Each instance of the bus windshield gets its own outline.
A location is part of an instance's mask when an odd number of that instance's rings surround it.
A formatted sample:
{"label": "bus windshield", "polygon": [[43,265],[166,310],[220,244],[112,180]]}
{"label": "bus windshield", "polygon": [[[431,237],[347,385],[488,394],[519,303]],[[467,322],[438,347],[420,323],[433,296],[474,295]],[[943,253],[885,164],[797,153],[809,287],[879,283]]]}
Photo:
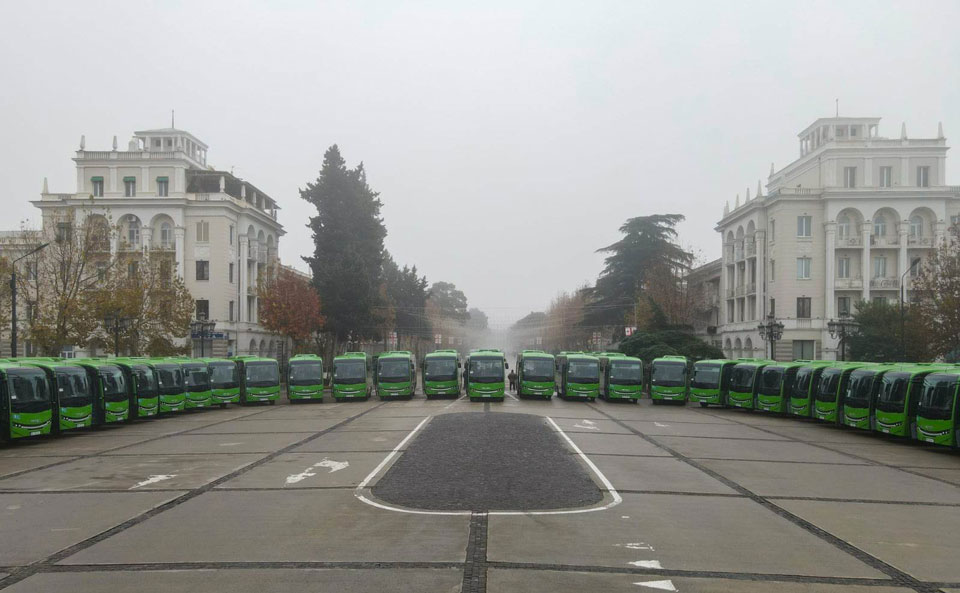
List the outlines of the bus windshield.
{"label": "bus windshield", "polygon": [[843,372],[841,369],[831,368],[823,371],[821,375],[819,386],[816,396],[817,400],[823,402],[835,402],[836,400],[839,383]]}
{"label": "bus windshield", "polygon": [[567,376],[568,382],[577,383],[597,383],[599,380],[599,367],[598,362],[590,361],[569,361],[568,364]]}
{"label": "bus windshield", "polygon": [[730,390],[734,392],[745,393],[752,392],[753,388],[754,378],[757,370],[755,366],[737,365],[732,371],[730,379]]}
{"label": "bus windshield", "polygon": [[680,386],[684,385],[685,377],[686,364],[682,362],[654,362],[651,371],[651,384],[659,386]]}
{"label": "bus windshield", "polygon": [[762,395],[771,396],[780,396],[784,375],[784,367],[766,367],[761,371],[758,383],[758,393]]}
{"label": "bus windshield", "polygon": [[809,388],[814,372],[814,368],[806,367],[800,369],[797,373],[791,394],[791,398],[801,399],[805,399],[809,397]]}
{"label": "bus windshield", "polygon": [[625,362],[612,362],[610,368],[610,383],[620,385],[642,385],[642,368],[639,362]]}
{"label": "bus windshield", "polygon": [[523,379],[527,381],[544,382],[552,382],[554,379],[554,361],[547,359],[542,359],[524,358],[522,367]]}
{"label": "bus windshield", "polygon": [[279,385],[279,372],[277,363],[270,361],[263,361],[261,362],[250,362],[245,365],[245,378],[247,386],[258,387],[266,387]]}
{"label": "bus windshield", "polygon": [[69,407],[87,405],[91,400],[91,392],[85,371],[78,369],[61,368],[56,370],[56,377],[59,394],[59,400],[62,405]]}
{"label": "bus windshield", "polygon": [[691,387],[699,389],[715,389],[719,388],[721,372],[721,365],[717,364],[705,364],[701,365],[694,365]]}
{"label": "bus windshield", "polygon": [[877,404],[878,409],[888,412],[903,412],[910,375],[904,372],[888,372],[883,377],[879,392]]}
{"label": "bus windshield", "polygon": [[7,375],[11,409],[16,412],[33,412],[48,409],[51,400],[51,396],[45,373],[39,369],[33,370],[10,370]]}
{"label": "bus windshield", "polygon": [[451,381],[456,379],[457,366],[457,362],[455,358],[432,358],[426,360],[424,368],[424,379],[432,381]]}
{"label": "bus windshield", "polygon": [[960,375],[932,374],[926,377],[923,386],[923,390],[919,400],[918,413],[925,418],[932,419],[949,420],[952,416],[954,400]]}
{"label": "bus windshield", "polygon": [[99,373],[103,387],[103,395],[105,400],[112,401],[124,401],[127,397],[127,387],[126,378],[123,373],[118,367],[113,366],[99,367]]}
{"label": "bus windshield", "polygon": [[238,373],[236,363],[230,362],[216,362],[209,365],[210,382],[212,387],[218,389],[229,389],[238,387]]}
{"label": "bus windshield", "polygon": [[211,387],[210,383],[209,370],[205,364],[189,364],[183,366],[184,378],[185,385],[188,391],[193,392],[197,392],[208,391]]}
{"label": "bus windshield", "polygon": [[159,365],[155,368],[159,392],[165,395],[176,395],[184,393],[183,376],[181,369],[178,365],[168,364]]}
{"label": "bus windshield", "polygon": [[137,378],[138,397],[153,398],[157,393],[157,384],[154,372],[147,365],[138,365],[132,368]]}
{"label": "bus windshield", "polygon": [[407,359],[392,359],[388,360],[379,360],[378,381],[386,383],[396,383],[410,381],[410,361]]}
{"label": "bus windshield", "polygon": [[850,374],[850,377],[845,398],[845,406],[849,408],[870,408],[871,394],[876,372],[871,370],[857,370]]}
{"label": "bus windshield", "polygon": [[333,382],[339,384],[349,384],[362,383],[366,381],[366,362],[363,360],[354,360],[350,361],[334,361],[334,375]]}
{"label": "bus windshield", "polygon": [[504,378],[504,366],[503,359],[499,358],[471,358],[469,368],[469,381],[480,383],[492,383],[503,382]]}
{"label": "bus windshield", "polygon": [[289,363],[289,375],[288,382],[292,385],[318,385],[322,383],[322,363],[319,361],[298,361]]}

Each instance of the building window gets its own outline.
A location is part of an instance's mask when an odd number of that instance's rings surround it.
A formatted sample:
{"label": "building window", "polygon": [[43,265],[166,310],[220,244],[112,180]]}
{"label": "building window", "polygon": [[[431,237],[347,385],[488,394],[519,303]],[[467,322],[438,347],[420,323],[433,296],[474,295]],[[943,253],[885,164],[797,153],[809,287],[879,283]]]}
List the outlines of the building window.
{"label": "building window", "polygon": [[918,166],[917,168],[916,183],[917,187],[929,187],[929,166]]}
{"label": "building window", "polygon": [[843,317],[850,316],[850,297],[838,297],[838,312],[839,316]]}
{"label": "building window", "polygon": [[877,296],[879,297],[873,297],[872,300],[873,304],[878,306],[882,306],[887,304],[887,298],[882,296]]}
{"label": "building window", "polygon": [[807,319],[811,318],[812,297],[797,297],[797,319]]}
{"label": "building window", "polygon": [[797,258],[797,279],[811,279],[811,258],[805,257]]}
{"label": "building window", "polygon": [[909,232],[910,237],[918,238],[922,237],[923,231],[923,219],[919,216],[915,216],[910,219]]}
{"label": "building window", "polygon": [[892,166],[881,166],[879,169],[879,186],[882,188],[888,188],[892,187]]}
{"label": "building window", "polygon": [[776,299],[771,297],[770,302],[769,309],[769,313],[772,317],[776,315]]}
{"label": "building window", "polygon": [[28,261],[26,264],[26,276],[27,280],[36,281],[38,276],[37,269],[37,262]]}
{"label": "building window", "polygon": [[235,301],[230,300],[232,301],[229,301],[229,321],[234,321],[234,317]]}
{"label": "building window", "polygon": [[164,249],[169,249],[173,247],[173,239],[172,226],[166,222],[162,222],[160,229],[160,246]]}
{"label": "building window", "polygon": [[103,197],[103,177],[95,177],[91,179],[92,183],[92,195],[95,197]]}
{"label": "building window", "polygon": [[816,355],[815,352],[815,341],[811,340],[792,340],[793,356],[794,360],[814,360]]}
{"label": "building window", "polygon": [[797,237],[812,237],[812,217],[808,215],[797,217]]}
{"label": "building window", "polygon": [[140,246],[140,223],[138,219],[129,219],[127,223],[127,242],[132,246]]}
{"label": "building window", "polygon": [[950,217],[951,223],[951,227],[958,227],[959,224],[960,226],[960,215],[953,215]]}
{"label": "building window", "polygon": [[167,290],[171,288],[172,276],[172,261],[164,259],[160,263],[160,271],[161,289]]}
{"label": "building window", "polygon": [[99,282],[104,282],[107,278],[107,263],[101,261],[96,264],[96,270],[97,278]]}
{"label": "building window", "polygon": [[228,272],[229,283],[233,284],[234,280],[234,263],[230,263],[228,266],[229,274]]}
{"label": "building window", "polygon": [[229,245],[233,246],[234,242],[234,226],[230,224],[229,229]]}
{"label": "building window", "polygon": [[850,237],[850,220],[848,215],[845,214],[838,217],[838,221],[837,228],[839,238],[844,239]]}
{"label": "building window", "polygon": [[776,238],[776,231],[775,220],[771,220],[770,223],[770,240],[771,242],[775,242]]}
{"label": "building window", "polygon": [[36,318],[36,304],[32,301],[26,301],[26,319],[33,322]]}
{"label": "building window", "polygon": [[885,217],[881,216],[876,216],[873,223],[875,236],[886,236],[886,222]]}
{"label": "building window", "polygon": [[911,278],[916,277],[920,272],[922,260],[918,257],[911,259],[910,267],[909,269]]}
{"label": "building window", "polygon": [[72,237],[72,225],[68,222],[60,222],[56,224],[55,238],[56,242],[61,243],[70,241]]}
{"label": "building window", "polygon": [[196,319],[201,320],[205,320],[209,319],[209,300],[196,300]]}
{"label": "building window", "polygon": [[196,228],[196,238],[197,242],[209,242],[209,223],[206,221],[198,221]]}
{"label": "building window", "polygon": [[136,197],[136,177],[126,177],[123,179],[124,187],[124,197]]}
{"label": "building window", "polygon": [[885,278],[886,274],[887,266],[886,267],[887,259],[885,256],[878,256],[874,258],[874,278]]}
{"label": "building window", "polygon": [[209,280],[209,261],[203,260],[196,260],[196,280],[200,281],[204,281]]}
{"label": "building window", "polygon": [[842,257],[838,260],[837,273],[837,277],[840,278],[846,279],[850,277],[850,261],[848,257]]}
{"label": "building window", "polygon": [[856,188],[856,175],[857,167],[844,167],[844,188]]}
{"label": "building window", "polygon": [[168,197],[168,177],[157,177],[157,197]]}
{"label": "building window", "polygon": [[138,277],[139,269],[139,262],[136,260],[130,260],[127,265],[127,274],[128,278],[133,279]]}
{"label": "building window", "polygon": [[770,262],[770,281],[773,282],[776,280],[776,269],[775,260],[771,259]]}

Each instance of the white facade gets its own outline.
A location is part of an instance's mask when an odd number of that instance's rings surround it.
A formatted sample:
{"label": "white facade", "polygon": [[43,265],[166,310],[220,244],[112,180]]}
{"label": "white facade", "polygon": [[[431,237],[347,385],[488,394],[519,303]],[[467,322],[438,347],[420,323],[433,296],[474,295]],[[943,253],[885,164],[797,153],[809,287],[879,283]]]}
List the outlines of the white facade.
{"label": "white facade", "polygon": [[911,263],[926,258],[960,216],[960,187],[945,185],[946,141],[941,127],[934,138],[911,139],[903,125],[899,138],[879,137],[879,118],[834,118],[819,119],[799,134],[800,158],[777,172],[772,166],[763,196],[758,182],[757,195],[740,203],[739,195],[732,211],[728,206],[716,228],[723,240],[721,291],[723,299],[720,334],[727,357],[766,357],[771,353],[756,326],[771,313],[786,327],[775,353],[777,359],[838,357],[838,341],[827,332],[828,321],[854,312],[859,300],[886,299],[898,303],[902,281],[906,300],[910,298]]}
{"label": "white facade", "polygon": [[[46,186],[40,200],[32,202],[42,211],[45,220],[72,206],[80,216],[103,215],[119,227],[119,234],[111,243],[111,251],[171,250],[177,270],[197,304],[197,315],[216,322],[214,339],[205,341],[204,354],[220,356],[246,354],[275,355],[282,339],[264,330],[257,322],[257,285],[259,277],[277,271],[279,238],[285,233],[276,218],[277,202],[251,184],[207,165],[207,146],[187,131],[168,128],[135,132],[125,151],[118,151],[115,137],[112,150],[86,151],[84,138],[74,158],[77,174],[76,193],[47,193]],[[200,353],[199,340],[194,340],[195,355]]]}

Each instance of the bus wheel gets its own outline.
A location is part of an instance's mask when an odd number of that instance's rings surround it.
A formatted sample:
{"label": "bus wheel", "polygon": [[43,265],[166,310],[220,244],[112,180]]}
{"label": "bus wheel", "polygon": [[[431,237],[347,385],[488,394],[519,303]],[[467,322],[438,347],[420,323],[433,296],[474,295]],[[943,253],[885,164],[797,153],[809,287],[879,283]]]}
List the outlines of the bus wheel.
{"label": "bus wheel", "polygon": [[595,402],[596,398],[594,397],[589,397],[588,400],[588,402],[592,403]]}
{"label": "bus wheel", "polygon": [[707,408],[709,404],[706,402],[700,402],[700,406],[703,408]]}
{"label": "bus wheel", "polygon": [[220,403],[219,406],[221,409],[225,409],[227,406],[227,404],[225,403]]}
{"label": "bus wheel", "polygon": [[662,402],[662,400],[656,399],[651,398],[652,404],[655,405],[660,405]]}
{"label": "bus wheel", "polygon": [[269,400],[269,405],[275,405],[276,401],[277,400]]}

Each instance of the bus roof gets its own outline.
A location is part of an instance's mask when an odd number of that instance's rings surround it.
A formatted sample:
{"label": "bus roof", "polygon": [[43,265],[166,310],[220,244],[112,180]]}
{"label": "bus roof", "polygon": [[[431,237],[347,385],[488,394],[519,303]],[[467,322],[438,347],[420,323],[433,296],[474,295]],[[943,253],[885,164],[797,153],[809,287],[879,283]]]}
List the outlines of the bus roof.
{"label": "bus roof", "polygon": [[764,366],[777,365],[776,361],[765,359],[747,359],[745,360],[737,360],[737,366]]}
{"label": "bus roof", "polygon": [[693,366],[710,364],[717,365],[721,365],[721,366],[737,364],[739,361],[735,359],[704,359],[695,362]]}
{"label": "bus roof", "polygon": [[614,357],[610,357],[610,362],[626,362],[624,361],[633,362],[639,362],[643,363],[641,358],[624,355],[623,354]]}
{"label": "bus roof", "polygon": [[277,363],[277,360],[273,358],[249,356],[243,357],[234,357],[239,362],[247,363],[256,362],[270,362]]}
{"label": "bus roof", "polygon": [[391,358],[406,358],[408,359],[412,357],[412,353],[409,351],[388,351],[380,354],[378,359]]}
{"label": "bus roof", "polygon": [[333,358],[335,362],[339,360],[355,360],[362,359],[366,360],[369,356],[364,352],[347,352],[343,354]]}
{"label": "bus roof", "polygon": [[474,350],[470,352],[469,356],[472,357],[483,356],[494,357],[498,357],[503,358],[504,356],[503,352],[498,349],[483,349],[479,350]]}
{"label": "bus roof", "polygon": [[689,361],[685,356],[671,355],[667,355],[655,359],[651,362],[683,362],[685,363]]}
{"label": "bus roof", "polygon": [[322,357],[318,355],[314,354],[297,354],[289,359],[290,362],[297,361],[302,361],[306,360],[313,361],[322,361]]}
{"label": "bus roof", "polygon": [[577,352],[579,353],[570,353],[565,356],[569,360],[577,360],[598,361],[599,359],[598,357],[590,354]]}
{"label": "bus roof", "polygon": [[439,350],[429,353],[424,356],[424,359],[454,358],[459,358],[459,352],[455,350]]}

